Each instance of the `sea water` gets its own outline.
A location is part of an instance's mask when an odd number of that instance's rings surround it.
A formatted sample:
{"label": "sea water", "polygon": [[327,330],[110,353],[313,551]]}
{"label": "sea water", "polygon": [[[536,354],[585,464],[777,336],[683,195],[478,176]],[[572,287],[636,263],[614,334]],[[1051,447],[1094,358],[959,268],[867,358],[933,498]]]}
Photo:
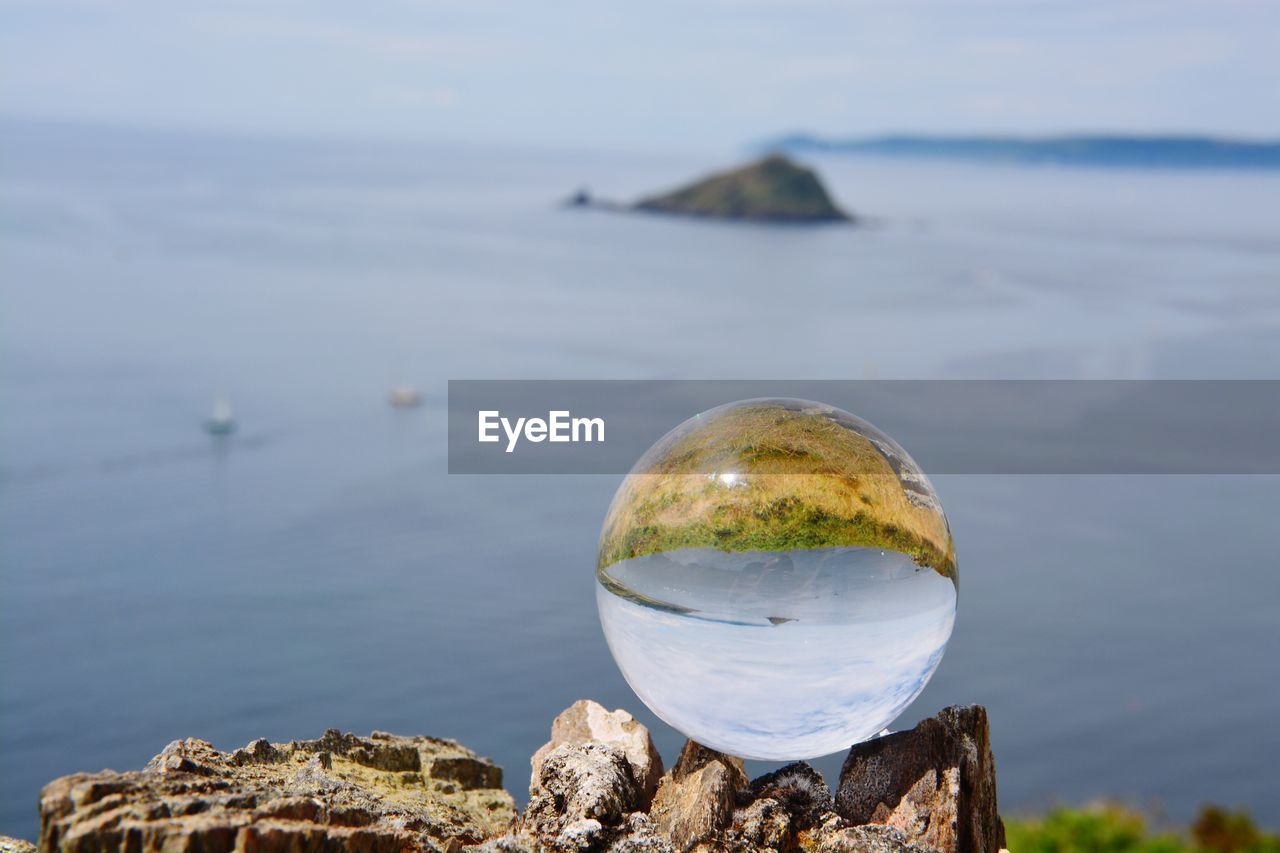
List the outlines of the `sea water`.
{"label": "sea water", "polygon": [[[600,642],[599,616],[584,599],[590,537],[617,477],[448,476],[442,402],[450,376],[514,377],[1273,378],[1280,360],[1280,172],[1077,169],[831,157],[814,162],[837,196],[877,228],[779,229],[562,211],[551,203],[582,183],[624,199],[727,163],[725,150],[667,155],[398,147],[166,134],[3,120],[0,231],[4,302],[0,584],[0,833],[35,838],[39,789],[55,776],[94,767],[138,768],[168,740],[197,734],[228,750],[254,740],[316,736],[328,726],[452,736],[505,766],[516,799],[524,799],[520,776],[556,713],[582,696],[635,712],[669,760],[684,739],[638,703]],[[965,561],[965,618],[929,686],[892,729],[952,703],[979,702],[991,711],[1003,807],[1026,811],[1108,795],[1159,801],[1175,821],[1190,821],[1204,798],[1249,808],[1263,825],[1280,825],[1273,756],[1280,755],[1280,679],[1274,678],[1280,578],[1270,564],[1280,480],[1274,477],[951,477],[936,478]],[[218,390],[231,395],[240,429],[220,445],[200,429]],[[405,380],[425,391],[419,410],[386,406],[387,387]],[[777,323],[780,280],[790,304],[824,306],[800,323]],[[834,755],[814,763],[833,782],[841,765]]]}
{"label": "sea water", "polygon": [[950,579],[900,553],[861,546],[776,552],[728,553],[700,547],[637,557],[606,567],[596,588],[599,613],[608,644],[628,684],[654,713],[687,736],[713,749],[746,758],[780,760],[811,758],[842,750],[881,732],[921,693],[944,653],[955,620],[957,589]]}

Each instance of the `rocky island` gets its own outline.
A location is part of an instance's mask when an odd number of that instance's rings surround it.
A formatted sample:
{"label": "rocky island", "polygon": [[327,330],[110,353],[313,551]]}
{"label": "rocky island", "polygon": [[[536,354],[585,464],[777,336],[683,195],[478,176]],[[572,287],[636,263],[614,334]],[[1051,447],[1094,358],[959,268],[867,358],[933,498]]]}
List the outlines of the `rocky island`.
{"label": "rocky island", "polygon": [[[172,742],[141,771],[77,773],[47,784],[40,798],[40,850],[85,853],[104,851],[227,853],[318,851],[373,853],[470,849],[491,852],[595,850],[677,852],[794,850],[923,853],[930,851],[1000,851],[1005,832],[997,811],[995,774],[985,710],[977,706],[948,708],[914,728],[854,746],[847,755],[835,793],[811,766],[799,761],[750,781],[740,760],[687,741],[673,767],[666,771],[647,730],[628,713],[582,700],[555,718],[549,741],[533,755],[529,806],[517,815],[498,767],[452,740],[378,733],[363,738],[331,729],[320,738],[273,745],[262,739],[227,754],[196,738]],[[0,838],[4,850],[31,851],[33,845]]]}
{"label": "rocky island", "polygon": [[853,218],[837,206],[814,171],[795,163],[782,154],[772,154],[757,161],[726,172],[711,175],[669,192],[644,198],[630,206],[594,200],[585,189],[578,192],[565,203],[571,207],[595,207],[612,210],[628,210],[734,220],[789,223],[820,223],[851,222]]}

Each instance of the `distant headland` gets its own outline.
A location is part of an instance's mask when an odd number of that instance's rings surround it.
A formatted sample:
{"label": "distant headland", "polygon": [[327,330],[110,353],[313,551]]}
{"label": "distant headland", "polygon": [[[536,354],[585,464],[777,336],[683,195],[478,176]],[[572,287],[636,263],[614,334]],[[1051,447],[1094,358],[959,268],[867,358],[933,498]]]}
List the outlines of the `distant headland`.
{"label": "distant headland", "polygon": [[759,160],[726,172],[712,174],[669,192],[646,197],[633,204],[623,204],[595,199],[587,190],[579,190],[564,203],[568,207],[588,207],[619,211],[637,211],[756,222],[815,223],[848,222],[853,218],[836,205],[814,171],[795,163],[782,154],[772,153]]}
{"label": "distant headland", "polygon": [[1251,141],[1205,136],[1073,135],[1041,137],[922,135],[890,135],[862,138],[831,138],[805,134],[795,134],[767,142],[762,148],[797,153],[863,154],[902,157],[927,157],[1030,164],[1160,168],[1280,169],[1280,141]]}

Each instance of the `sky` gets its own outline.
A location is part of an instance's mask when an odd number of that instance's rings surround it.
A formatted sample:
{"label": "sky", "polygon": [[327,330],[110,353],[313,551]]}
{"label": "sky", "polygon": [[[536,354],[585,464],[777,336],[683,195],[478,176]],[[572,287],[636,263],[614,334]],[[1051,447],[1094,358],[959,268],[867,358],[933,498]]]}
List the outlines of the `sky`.
{"label": "sky", "polygon": [[1280,137],[1280,4],[1270,0],[934,0],[525,0],[341,0],[0,0],[0,115],[269,134],[373,137],[645,148],[740,145],[799,130],[844,136],[896,131],[1042,134],[1064,132],[1199,132],[1248,137]]}

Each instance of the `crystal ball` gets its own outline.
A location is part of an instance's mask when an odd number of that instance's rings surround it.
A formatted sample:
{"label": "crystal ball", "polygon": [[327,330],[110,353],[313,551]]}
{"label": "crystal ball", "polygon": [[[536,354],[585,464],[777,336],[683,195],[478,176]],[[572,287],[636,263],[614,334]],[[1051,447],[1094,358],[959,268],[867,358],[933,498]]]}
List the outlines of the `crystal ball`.
{"label": "crystal ball", "polygon": [[834,753],[882,732],[922,690],[941,660],[953,628],[959,584],[950,528],[933,486],[909,455],[888,436],[845,410],[796,399],[755,399],[720,406],[680,423],[642,456],[617,490],[601,531],[597,567],[597,601],[604,634],[621,672],[638,697],[662,720],[704,746],[747,759],[794,760]]}

